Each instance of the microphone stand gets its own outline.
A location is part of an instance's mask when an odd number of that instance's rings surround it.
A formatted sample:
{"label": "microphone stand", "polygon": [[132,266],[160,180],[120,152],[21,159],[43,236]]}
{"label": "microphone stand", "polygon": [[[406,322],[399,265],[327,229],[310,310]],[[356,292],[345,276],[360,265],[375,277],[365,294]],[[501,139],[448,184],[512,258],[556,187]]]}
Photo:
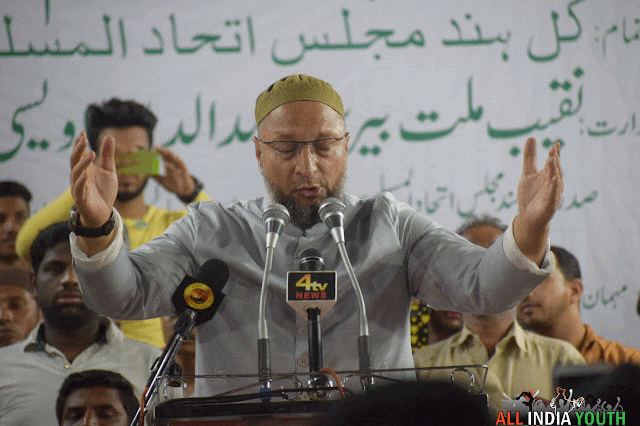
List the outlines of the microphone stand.
{"label": "microphone stand", "polygon": [[308,318],[308,340],[309,362],[309,369],[310,373],[316,373],[323,367],[321,330],[320,323],[320,309],[316,308],[309,308],[306,310]]}
{"label": "microphone stand", "polygon": [[156,360],[151,368],[152,372],[144,392],[144,407],[139,407],[130,425],[135,426],[140,422],[142,410],[146,413],[151,406],[153,396],[156,390],[159,379],[163,377],[174,362],[177,353],[183,343],[188,337],[196,323],[196,311],[191,309],[186,309],[179,317],[174,328],[173,334],[161,355]]}
{"label": "microphone stand", "polygon": [[361,378],[364,382],[365,387],[369,387],[373,385],[373,377],[368,373],[372,368],[372,360],[368,322],[364,300],[358,281],[348,256],[344,242],[340,241],[338,244],[338,248],[348,273],[358,302],[360,322],[360,335],[357,340],[359,357],[359,370],[365,373]]}
{"label": "microphone stand", "polygon": [[[308,322],[308,341],[309,363],[309,369],[310,373],[317,373],[323,366],[321,329],[320,322],[320,316],[321,312],[319,308],[310,307],[306,310]],[[299,267],[300,271],[310,272],[317,271],[322,271],[326,268],[324,262],[317,250],[311,249],[304,252]],[[312,381],[313,379],[318,376],[312,376]]]}
{"label": "microphone stand", "polygon": [[[258,339],[258,366],[259,380],[262,384],[261,392],[268,392],[270,388],[270,384],[269,379],[271,375],[270,345],[266,317],[266,301],[271,272],[273,261],[274,250],[280,235],[283,231],[290,218],[288,210],[283,206],[279,204],[271,204],[263,213],[262,219],[265,224],[266,232],[266,247],[265,266],[261,288],[259,304]],[[271,398],[264,398],[262,402],[268,402]]]}
{"label": "microphone stand", "polygon": [[263,384],[263,388],[269,389],[269,384],[268,380],[271,374],[270,348],[266,318],[266,295],[272,266],[274,247],[267,247],[266,252],[266,259],[260,298],[258,332],[259,336],[258,343],[258,365],[259,379]]}
{"label": "microphone stand", "polygon": [[361,380],[365,388],[371,387],[374,383],[373,377],[370,372],[373,366],[370,343],[370,338],[365,303],[359,284],[346,250],[343,221],[346,207],[341,201],[335,198],[328,198],[323,201],[319,207],[319,215],[329,229],[333,239],[337,243],[338,249],[346,269],[358,302],[359,314],[360,335],[357,340],[359,357],[359,369],[362,373]]}

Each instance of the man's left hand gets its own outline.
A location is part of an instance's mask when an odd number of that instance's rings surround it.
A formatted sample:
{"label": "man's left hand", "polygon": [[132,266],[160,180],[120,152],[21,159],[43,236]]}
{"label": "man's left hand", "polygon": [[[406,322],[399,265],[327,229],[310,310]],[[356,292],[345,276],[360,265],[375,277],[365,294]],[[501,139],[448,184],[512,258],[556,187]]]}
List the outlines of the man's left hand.
{"label": "man's left hand", "polygon": [[517,245],[523,253],[537,265],[541,264],[545,254],[550,222],[559,205],[563,190],[562,174],[559,158],[560,144],[556,143],[549,151],[547,160],[543,168],[538,172],[536,162],[536,140],[530,137],[525,144],[522,174],[518,187],[518,195],[519,212],[514,222],[514,234]]}
{"label": "man's left hand", "polygon": [[179,197],[187,197],[193,193],[195,189],[195,184],[183,160],[169,149],[160,147],[154,148],[159,152],[163,159],[165,170],[165,176],[157,175],[153,177],[160,185],[168,191],[175,194]]}

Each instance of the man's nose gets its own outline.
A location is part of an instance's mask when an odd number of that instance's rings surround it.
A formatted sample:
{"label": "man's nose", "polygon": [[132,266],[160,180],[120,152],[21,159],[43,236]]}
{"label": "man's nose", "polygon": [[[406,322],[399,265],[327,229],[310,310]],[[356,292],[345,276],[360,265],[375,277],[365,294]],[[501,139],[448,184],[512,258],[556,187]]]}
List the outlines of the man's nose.
{"label": "man's nose", "polygon": [[81,425],[84,426],[99,426],[98,417],[93,409],[89,409],[85,411],[85,415],[83,416]]}
{"label": "man's nose", "polygon": [[9,217],[1,226],[2,230],[3,228],[5,232],[16,234],[17,234],[20,229],[21,225],[20,221],[15,218],[11,217]]}
{"label": "man's nose", "polygon": [[315,151],[312,143],[304,143],[299,145],[295,160],[296,162],[296,167],[295,171],[305,176],[309,176],[314,173],[318,170],[317,163],[317,155]]}
{"label": "man's nose", "polygon": [[73,266],[70,264],[65,270],[62,276],[61,277],[61,283],[66,287],[73,287],[71,286],[79,287],[78,281]]}
{"label": "man's nose", "polygon": [[14,317],[14,312],[13,310],[8,308],[5,304],[1,304],[3,305],[0,305],[0,323],[4,323],[13,321]]}

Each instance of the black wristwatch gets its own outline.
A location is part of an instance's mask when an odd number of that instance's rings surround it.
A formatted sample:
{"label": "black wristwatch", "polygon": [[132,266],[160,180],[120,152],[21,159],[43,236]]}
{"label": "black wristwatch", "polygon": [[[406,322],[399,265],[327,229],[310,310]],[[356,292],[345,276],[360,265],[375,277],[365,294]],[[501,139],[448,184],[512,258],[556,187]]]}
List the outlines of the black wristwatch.
{"label": "black wristwatch", "polygon": [[195,199],[202,190],[204,187],[203,183],[199,181],[196,177],[192,176],[191,177],[195,185],[194,191],[190,194],[186,196],[178,197],[183,203],[188,204],[194,201]]}
{"label": "black wristwatch", "polygon": [[82,226],[79,221],[80,215],[76,206],[74,205],[71,209],[68,224],[71,231],[78,236],[90,238],[95,238],[108,235],[111,233],[115,226],[115,218],[112,210],[110,218],[101,226],[97,228],[93,228]]}

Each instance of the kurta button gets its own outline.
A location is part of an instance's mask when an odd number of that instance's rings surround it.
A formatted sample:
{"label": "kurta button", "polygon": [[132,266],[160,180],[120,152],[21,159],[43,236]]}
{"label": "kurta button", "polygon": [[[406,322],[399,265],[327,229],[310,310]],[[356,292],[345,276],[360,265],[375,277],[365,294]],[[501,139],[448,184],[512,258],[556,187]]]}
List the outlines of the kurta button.
{"label": "kurta button", "polygon": [[297,360],[298,365],[304,367],[308,366],[309,362],[309,360],[307,356],[305,355],[301,355]]}
{"label": "kurta button", "polygon": [[302,326],[298,328],[297,331],[298,336],[303,336],[307,335],[307,327]]}

